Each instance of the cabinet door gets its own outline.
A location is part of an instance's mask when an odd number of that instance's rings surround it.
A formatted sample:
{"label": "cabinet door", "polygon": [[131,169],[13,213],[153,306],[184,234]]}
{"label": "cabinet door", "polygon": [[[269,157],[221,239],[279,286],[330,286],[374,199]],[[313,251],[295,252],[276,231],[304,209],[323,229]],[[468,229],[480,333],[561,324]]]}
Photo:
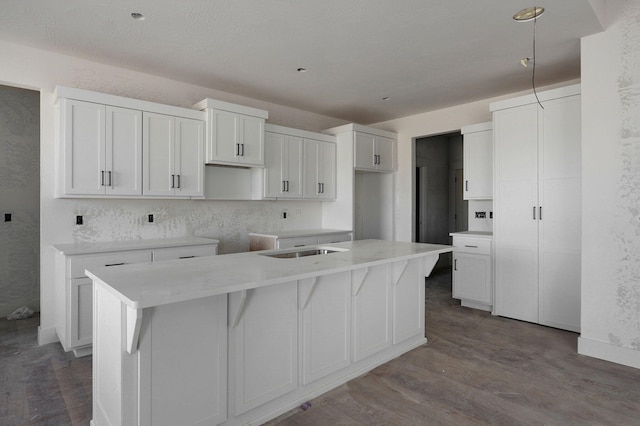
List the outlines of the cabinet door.
{"label": "cabinet door", "polygon": [[100,195],[105,193],[105,116],[105,105],[66,99],[61,99],[60,104],[61,112],[61,135],[64,152],[64,163],[62,168],[64,172],[64,187],[60,189],[64,194],[73,195]]}
{"label": "cabinet door", "polygon": [[204,190],[203,182],[204,180],[204,123],[199,120],[175,117],[175,127],[176,133],[175,138],[173,182],[175,196],[203,196]]}
{"label": "cabinet door", "polygon": [[492,305],[491,296],[491,260],[490,256],[454,252],[453,277],[452,283],[453,291],[453,298],[471,301],[488,305]]}
{"label": "cabinet door", "polygon": [[70,318],[69,327],[70,347],[73,348],[91,344],[92,343],[93,325],[93,281],[89,278],[70,279]]}
{"label": "cabinet door", "polygon": [[376,169],[375,144],[375,136],[365,133],[355,132],[354,155],[354,166],[356,169],[367,170],[374,170]]}
{"label": "cabinet door", "polygon": [[304,151],[305,164],[304,171],[305,179],[304,198],[326,199],[334,199],[336,188],[335,180],[336,168],[336,148],[335,144],[328,142],[305,139],[305,153]]}
{"label": "cabinet door", "polygon": [[540,240],[539,255],[540,301],[539,320],[541,324],[579,332],[580,326],[581,237],[581,115],[580,95],[544,102],[545,109],[540,111],[540,166],[539,193],[542,215],[539,219]]}
{"label": "cabinet door", "polygon": [[388,138],[377,136],[375,138],[375,153],[378,157],[376,169],[380,171],[386,171],[391,172],[395,170],[395,147],[396,141]]}
{"label": "cabinet door", "polygon": [[229,311],[230,379],[233,387],[231,393],[234,398],[234,414],[238,415],[296,389],[298,380],[298,317],[297,282],[292,282],[249,290],[245,293],[233,293],[229,295]]}
{"label": "cabinet door", "polygon": [[235,162],[236,154],[238,153],[239,135],[238,116],[234,113],[224,111],[212,110],[208,110],[209,124],[209,136],[207,142],[207,162],[214,162],[231,163]]}
{"label": "cabinet door", "polygon": [[391,313],[391,304],[392,298],[389,278],[388,265],[379,265],[374,267],[359,269],[352,271],[352,305],[353,317],[352,356],[355,363],[390,346],[392,342]]}
{"label": "cabinet door", "polygon": [[106,125],[105,186],[107,195],[142,195],[142,111],[106,106]]}
{"label": "cabinet door", "polygon": [[264,120],[259,118],[242,115],[238,116],[240,133],[241,155],[240,160],[243,164],[260,167],[264,166]]}
{"label": "cabinet door", "polygon": [[494,224],[495,260],[495,314],[532,322],[538,322],[538,267],[537,172],[537,105],[523,106],[494,112],[494,131],[496,179],[494,205],[496,220]]}
{"label": "cabinet door", "polygon": [[265,197],[276,198],[302,198],[302,154],[303,150],[301,138],[285,135],[273,133],[266,133],[266,145],[265,168],[264,172],[265,180]]}
{"label": "cabinet door", "polygon": [[171,196],[174,194],[175,180],[174,165],[175,119],[171,116],[160,114],[144,112],[143,117],[143,157],[144,163],[143,172],[144,176],[143,181],[143,194],[153,196]]}
{"label": "cabinet door", "polygon": [[299,307],[302,313],[301,337],[302,341],[302,383],[306,384],[342,369],[350,364],[351,310],[350,272],[343,272],[299,281]]}
{"label": "cabinet door", "polygon": [[423,263],[422,259],[409,260],[411,261],[396,262],[391,265],[391,276],[393,288],[393,343],[397,344],[405,340],[415,337],[420,336],[424,337],[424,325],[425,313],[424,309],[425,275],[422,267]]}
{"label": "cabinet door", "polygon": [[464,191],[463,196],[465,200],[474,199],[492,199],[493,195],[493,163],[492,159],[493,155],[493,131],[484,131],[469,133],[464,135],[463,147],[464,177]]}

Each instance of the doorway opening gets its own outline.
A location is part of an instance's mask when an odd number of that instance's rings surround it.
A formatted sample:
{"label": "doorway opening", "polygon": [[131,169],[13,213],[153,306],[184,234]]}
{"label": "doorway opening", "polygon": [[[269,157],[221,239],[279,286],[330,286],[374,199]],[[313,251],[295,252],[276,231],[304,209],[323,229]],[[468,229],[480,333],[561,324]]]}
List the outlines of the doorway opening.
{"label": "doorway opening", "polygon": [[0,316],[5,317],[17,309],[26,306],[35,311],[40,311],[40,92],[0,84],[0,248],[0,292],[3,296],[0,300]]}
{"label": "doorway opening", "polygon": [[[415,211],[415,241],[423,243],[450,244],[451,238],[448,233],[467,230],[468,224],[468,203],[463,198],[463,145],[460,131],[439,135],[416,138],[415,143],[416,188]],[[436,267],[444,267],[451,265],[451,255],[441,255]]]}

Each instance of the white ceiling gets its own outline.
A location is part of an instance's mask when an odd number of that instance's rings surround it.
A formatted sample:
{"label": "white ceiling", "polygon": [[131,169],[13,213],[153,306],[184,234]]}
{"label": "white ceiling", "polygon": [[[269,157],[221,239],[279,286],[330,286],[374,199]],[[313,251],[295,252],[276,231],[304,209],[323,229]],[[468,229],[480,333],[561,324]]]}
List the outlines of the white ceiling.
{"label": "white ceiling", "polygon": [[[365,124],[377,122],[531,88],[531,68],[523,68],[519,59],[532,56],[533,23],[516,23],[511,18],[516,11],[533,5],[544,6],[547,12],[537,20],[537,58],[536,83],[540,86],[580,77],[579,53],[580,37],[603,30],[588,0],[536,0],[534,4],[521,0],[0,0],[0,39],[187,82],[211,88]],[[129,16],[134,11],[145,15],[145,21],[136,21]],[[296,72],[297,67],[307,67],[307,73]]]}

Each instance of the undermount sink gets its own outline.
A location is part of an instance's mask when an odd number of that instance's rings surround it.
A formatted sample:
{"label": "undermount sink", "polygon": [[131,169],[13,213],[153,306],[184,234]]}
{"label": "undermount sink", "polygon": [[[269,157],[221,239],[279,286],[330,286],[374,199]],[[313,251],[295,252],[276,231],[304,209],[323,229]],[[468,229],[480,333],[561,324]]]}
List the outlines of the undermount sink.
{"label": "undermount sink", "polygon": [[290,250],[273,252],[259,253],[258,254],[269,257],[281,259],[288,259],[297,258],[320,255],[326,255],[332,253],[346,251],[349,249],[326,248],[318,247],[314,248],[300,248],[296,250]]}

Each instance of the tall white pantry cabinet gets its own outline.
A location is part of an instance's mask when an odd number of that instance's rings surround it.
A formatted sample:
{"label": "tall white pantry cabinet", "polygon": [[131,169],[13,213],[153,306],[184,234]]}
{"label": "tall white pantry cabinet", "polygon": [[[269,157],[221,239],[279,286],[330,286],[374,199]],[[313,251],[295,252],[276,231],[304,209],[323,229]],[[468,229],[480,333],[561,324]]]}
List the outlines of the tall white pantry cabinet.
{"label": "tall white pantry cabinet", "polygon": [[580,330],[581,156],[581,116],[580,85],[538,93],[542,108],[532,95],[491,104],[494,134],[494,202],[495,314],[573,331]]}

